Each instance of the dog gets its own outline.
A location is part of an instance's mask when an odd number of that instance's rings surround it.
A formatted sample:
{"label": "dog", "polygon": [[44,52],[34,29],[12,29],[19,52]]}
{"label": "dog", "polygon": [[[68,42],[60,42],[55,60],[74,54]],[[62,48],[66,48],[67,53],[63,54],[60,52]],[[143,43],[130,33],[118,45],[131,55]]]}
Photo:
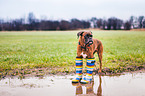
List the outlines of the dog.
{"label": "dog", "polygon": [[102,69],[102,61],[103,49],[103,45],[101,41],[97,39],[93,38],[92,32],[90,31],[81,31],[77,33],[77,35],[79,39],[77,47],[77,57],[84,58],[94,58],[94,54],[97,52],[99,59],[100,67],[98,73],[101,73]]}

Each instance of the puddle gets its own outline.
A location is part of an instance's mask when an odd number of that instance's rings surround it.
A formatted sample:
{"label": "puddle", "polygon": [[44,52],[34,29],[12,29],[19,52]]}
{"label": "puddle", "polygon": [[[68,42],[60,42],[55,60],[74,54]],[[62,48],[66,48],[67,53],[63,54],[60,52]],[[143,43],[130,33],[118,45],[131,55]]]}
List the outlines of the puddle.
{"label": "puddle", "polygon": [[132,73],[134,74],[129,73],[119,76],[111,76],[113,77],[107,76],[103,76],[95,75],[94,78],[94,82],[90,83],[92,84],[84,85],[78,84],[72,85],[71,80],[74,76],[47,76],[42,79],[40,79],[37,77],[32,77],[26,78],[21,80],[17,78],[12,78],[14,79],[8,78],[0,80],[0,96],[76,96],[74,95],[81,96],[145,96],[145,72],[141,73]]}

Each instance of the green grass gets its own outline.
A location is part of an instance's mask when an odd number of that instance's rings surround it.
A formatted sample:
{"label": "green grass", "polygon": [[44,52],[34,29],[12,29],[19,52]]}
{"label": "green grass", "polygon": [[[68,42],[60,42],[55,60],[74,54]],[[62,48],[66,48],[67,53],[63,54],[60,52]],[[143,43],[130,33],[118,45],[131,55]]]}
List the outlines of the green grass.
{"label": "green grass", "polygon": [[[77,35],[76,35],[78,31],[45,31],[37,32],[31,31],[33,32],[0,32],[0,71],[15,69],[25,69],[48,67],[48,68],[61,67],[65,67],[74,66],[75,64],[76,50],[78,42]],[[94,38],[97,38],[102,41],[104,47],[103,62],[103,68],[117,69],[119,70],[131,66],[140,66],[145,65],[145,32],[137,31],[93,31]],[[98,60],[97,54],[95,56],[98,64]]]}

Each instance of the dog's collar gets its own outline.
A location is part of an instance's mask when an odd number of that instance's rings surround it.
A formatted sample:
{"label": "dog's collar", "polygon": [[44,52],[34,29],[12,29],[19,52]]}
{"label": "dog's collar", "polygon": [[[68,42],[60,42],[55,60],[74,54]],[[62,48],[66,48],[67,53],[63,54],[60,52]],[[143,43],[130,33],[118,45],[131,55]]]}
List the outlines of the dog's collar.
{"label": "dog's collar", "polygon": [[[86,51],[88,48],[90,48],[90,45],[92,45],[93,44],[93,42],[90,44],[89,43],[85,44],[85,46],[81,46],[80,42],[77,43],[79,44],[80,47]],[[89,45],[88,44],[89,44]],[[88,45],[88,46],[87,45]]]}

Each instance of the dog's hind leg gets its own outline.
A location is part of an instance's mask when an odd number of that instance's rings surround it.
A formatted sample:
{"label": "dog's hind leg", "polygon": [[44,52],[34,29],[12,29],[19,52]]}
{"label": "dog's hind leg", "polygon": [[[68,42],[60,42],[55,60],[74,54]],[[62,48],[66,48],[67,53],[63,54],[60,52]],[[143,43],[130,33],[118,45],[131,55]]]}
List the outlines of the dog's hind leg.
{"label": "dog's hind leg", "polygon": [[97,49],[98,49],[97,53],[99,58],[100,66],[98,73],[101,73],[102,71],[102,64],[103,52],[103,47],[102,43],[100,43]]}

